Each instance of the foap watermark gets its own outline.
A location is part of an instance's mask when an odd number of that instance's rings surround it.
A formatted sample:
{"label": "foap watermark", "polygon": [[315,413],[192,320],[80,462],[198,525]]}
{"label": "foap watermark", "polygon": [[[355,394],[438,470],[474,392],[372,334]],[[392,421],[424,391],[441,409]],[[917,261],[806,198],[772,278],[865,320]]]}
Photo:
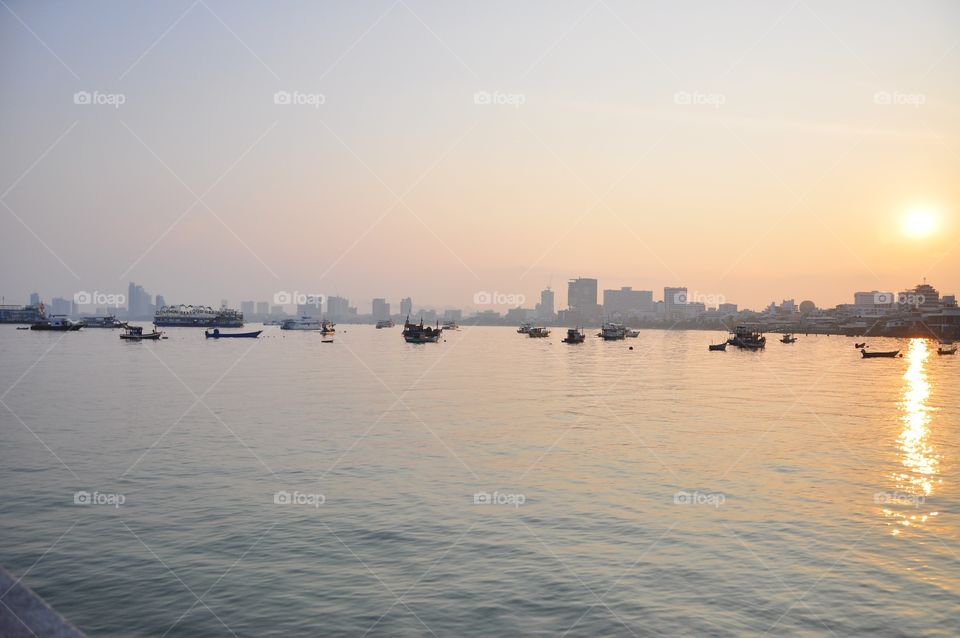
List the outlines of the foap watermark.
{"label": "foap watermark", "polygon": [[526,299],[525,295],[517,293],[503,293],[496,291],[477,291],[473,296],[474,304],[480,306],[490,306],[495,305],[515,307],[522,306]]}
{"label": "foap watermark", "polygon": [[284,305],[295,304],[299,306],[313,306],[317,308],[321,308],[325,300],[325,296],[321,294],[312,294],[295,291],[291,292],[287,291],[279,291],[274,293],[273,298],[274,305]]}
{"label": "foap watermark", "polygon": [[926,98],[925,94],[917,93],[904,93],[897,91],[877,91],[873,97],[874,104],[882,106],[892,105],[895,106],[910,106],[916,108],[923,106],[926,102]]}
{"label": "foap watermark", "polygon": [[295,490],[292,492],[281,490],[273,494],[273,502],[277,505],[304,505],[318,508],[325,503],[325,495],[317,493],[304,493]]}
{"label": "foap watermark", "polygon": [[73,503],[76,505],[88,506],[97,505],[106,505],[118,508],[125,503],[126,499],[125,495],[116,493],[102,493],[98,491],[89,492],[87,491],[76,491],[73,496]]}
{"label": "foap watermark", "polygon": [[498,91],[488,92],[490,91],[479,91],[474,93],[473,99],[475,104],[480,105],[511,106],[518,108],[526,103],[526,95],[517,93],[506,93]]}
{"label": "foap watermark", "polygon": [[717,492],[679,491],[673,495],[673,501],[675,505],[696,505],[698,506],[705,505],[713,507],[717,509],[725,502],[726,498],[725,494]]}
{"label": "foap watermark", "polygon": [[73,296],[74,304],[81,305],[114,306],[118,307],[126,304],[126,296],[121,293],[104,293],[97,291],[90,292],[86,291],[78,291]]}
{"label": "foap watermark", "polygon": [[525,503],[526,499],[525,495],[520,493],[502,493],[496,491],[492,492],[478,492],[473,495],[473,505],[506,505],[518,508]]}
{"label": "foap watermark", "polygon": [[674,294],[674,304],[680,305],[692,303],[701,303],[708,307],[715,307],[726,302],[726,298],[723,294],[713,293],[705,293],[697,291],[689,292],[681,291]]}
{"label": "foap watermark", "polygon": [[709,106],[718,109],[726,103],[726,98],[724,94],[718,93],[704,93],[697,91],[690,92],[688,91],[680,91],[675,93],[673,99],[674,103],[678,105]]}
{"label": "foap watermark", "polygon": [[903,505],[918,508],[925,502],[925,496],[921,495],[897,492],[889,492],[881,491],[875,493],[873,499],[875,504],[882,505]]}
{"label": "foap watermark", "polygon": [[122,93],[106,93],[98,91],[91,91],[81,90],[73,94],[73,104],[80,105],[111,106],[118,109],[126,102],[126,96]]}
{"label": "foap watermark", "polygon": [[900,293],[897,298],[898,303],[903,306],[919,307],[924,305],[926,301],[925,295],[912,293]]}
{"label": "foap watermark", "polygon": [[310,106],[317,109],[326,103],[326,98],[324,94],[318,93],[309,93],[298,91],[288,91],[282,90],[274,93],[273,98],[274,104],[279,105]]}

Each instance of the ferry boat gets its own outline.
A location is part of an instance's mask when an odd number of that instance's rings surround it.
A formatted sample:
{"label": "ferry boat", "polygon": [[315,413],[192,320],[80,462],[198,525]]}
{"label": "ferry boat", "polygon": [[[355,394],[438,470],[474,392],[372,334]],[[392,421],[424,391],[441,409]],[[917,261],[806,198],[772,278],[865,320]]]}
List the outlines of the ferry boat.
{"label": "ferry boat", "polygon": [[563,343],[574,344],[579,344],[584,342],[586,337],[582,329],[578,328],[571,328],[567,330],[567,336],[563,339]]}
{"label": "ferry boat", "polygon": [[307,316],[304,316],[296,319],[286,319],[281,325],[281,330],[321,331],[323,326],[320,320],[316,318]]}
{"label": "ferry boat", "polygon": [[460,328],[459,324],[455,321],[448,321],[443,324],[442,329],[445,330],[458,331]]}
{"label": "ferry boat", "polygon": [[119,335],[121,339],[133,341],[152,340],[160,340],[162,333],[155,330],[149,333],[144,333],[142,326],[127,326],[122,334]]}
{"label": "ferry boat", "polygon": [[75,322],[63,315],[53,315],[48,318],[33,323],[30,327],[31,330],[44,331],[77,331],[84,327],[84,322]]}
{"label": "ferry boat", "polygon": [[550,330],[545,327],[532,327],[528,333],[529,338],[545,338],[549,336]]}
{"label": "ferry boat", "polygon": [[212,328],[217,327],[224,328],[243,327],[243,314],[237,310],[226,308],[215,310],[206,306],[179,305],[177,306],[164,306],[156,311],[153,324],[159,327],[203,327]]}
{"label": "ferry boat", "polygon": [[379,320],[376,324],[376,328],[379,329],[391,328],[395,327],[395,323],[391,320]]}
{"label": "ferry boat", "polygon": [[621,340],[625,339],[627,333],[625,328],[622,324],[614,323],[607,323],[602,326],[601,331],[598,335],[605,340]]}
{"label": "ferry boat", "polygon": [[110,316],[96,317],[84,317],[82,320],[87,328],[102,328],[106,329],[123,328],[127,328],[127,323],[119,321],[114,315],[108,315]]}
{"label": "ferry boat", "polygon": [[746,326],[741,326],[736,327],[727,342],[728,344],[747,349],[764,349],[766,342],[766,338],[761,333]]}
{"label": "ferry boat", "polygon": [[16,305],[0,305],[0,323],[36,323],[44,320],[45,316],[43,304],[22,306]]}
{"label": "ferry boat", "polygon": [[438,323],[436,327],[424,326],[422,318],[419,324],[411,324],[407,318],[404,328],[403,335],[406,342],[418,344],[427,343],[434,343],[438,342],[443,330]]}

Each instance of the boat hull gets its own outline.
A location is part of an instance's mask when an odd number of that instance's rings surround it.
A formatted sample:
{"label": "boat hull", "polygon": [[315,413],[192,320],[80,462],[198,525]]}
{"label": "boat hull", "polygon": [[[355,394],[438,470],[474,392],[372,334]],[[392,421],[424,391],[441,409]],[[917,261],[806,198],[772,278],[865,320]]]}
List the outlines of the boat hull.
{"label": "boat hull", "polygon": [[875,352],[868,352],[864,350],[861,351],[863,359],[872,358],[894,358],[899,355],[899,351]]}

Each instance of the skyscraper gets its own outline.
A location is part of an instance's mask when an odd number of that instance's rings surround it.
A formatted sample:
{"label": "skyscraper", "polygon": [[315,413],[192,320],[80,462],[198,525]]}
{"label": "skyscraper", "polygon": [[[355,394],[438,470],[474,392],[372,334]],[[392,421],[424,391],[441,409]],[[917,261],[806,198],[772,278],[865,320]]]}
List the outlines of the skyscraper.
{"label": "skyscraper", "polygon": [[372,300],[372,311],[373,319],[376,321],[386,320],[390,318],[390,304],[383,298],[376,298]]}
{"label": "skyscraper", "polygon": [[38,306],[40,303],[40,297],[38,293],[34,292],[30,294],[30,305],[33,306]]}
{"label": "skyscraper", "polygon": [[546,319],[553,319],[555,315],[555,292],[548,288],[541,291],[540,303],[537,308],[537,313],[539,317]]}
{"label": "skyscraper", "polygon": [[128,284],[127,305],[127,314],[129,318],[135,318],[144,319],[148,318],[153,314],[151,306],[151,296],[145,291],[143,287],[132,282]]}
{"label": "skyscraper", "polygon": [[400,303],[400,314],[404,316],[409,316],[412,312],[412,299],[409,297],[402,299]]}
{"label": "skyscraper", "polygon": [[330,319],[342,319],[350,314],[349,301],[348,299],[337,296],[332,296],[327,298],[327,314]]}
{"label": "skyscraper", "polygon": [[601,315],[601,308],[597,301],[597,293],[598,289],[597,280],[592,278],[579,278],[568,281],[568,306],[573,316],[573,321],[591,323],[598,321]]}
{"label": "skyscraper", "polygon": [[240,305],[240,309],[242,314],[247,318],[251,317],[254,313],[255,307],[255,301],[242,301]]}
{"label": "skyscraper", "polygon": [[603,291],[603,306],[604,314],[609,317],[618,317],[639,316],[644,313],[649,313],[654,310],[653,297],[652,291],[634,290],[630,287],[623,287],[618,290],[614,289],[608,289]]}

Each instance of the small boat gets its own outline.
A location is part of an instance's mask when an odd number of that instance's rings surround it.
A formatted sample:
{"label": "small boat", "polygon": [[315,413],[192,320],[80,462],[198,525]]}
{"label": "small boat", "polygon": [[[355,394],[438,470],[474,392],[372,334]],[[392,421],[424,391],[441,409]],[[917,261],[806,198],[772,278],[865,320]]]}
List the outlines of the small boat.
{"label": "small boat", "polygon": [[532,324],[528,323],[522,323],[520,327],[516,330],[518,334],[528,334],[532,328]]}
{"label": "small boat", "polygon": [[861,349],[866,347],[866,342],[861,342],[863,343],[855,343],[855,349]]}
{"label": "small boat", "polygon": [[376,329],[382,329],[391,328],[395,327],[395,323],[391,320],[379,320],[376,324]]}
{"label": "small boat", "polygon": [[869,352],[863,348],[861,351],[863,358],[893,358],[897,357],[900,351],[899,350],[893,351],[877,351]]}
{"label": "small boat", "polygon": [[120,334],[120,338],[124,340],[138,341],[147,340],[160,340],[162,333],[155,330],[149,333],[144,333],[142,326],[127,326],[122,334]]}
{"label": "small boat", "polygon": [[957,346],[953,345],[951,346],[939,346],[937,351],[938,355],[955,355],[957,351]]}
{"label": "small boat", "polygon": [[607,323],[602,326],[601,331],[598,335],[605,340],[621,340],[625,338],[627,333],[626,329],[622,324],[614,323]]}
{"label": "small boat", "polygon": [[563,339],[563,343],[574,344],[579,344],[585,342],[585,335],[582,329],[578,328],[567,329],[567,336]]}
{"label": "small boat", "polygon": [[728,340],[727,343],[741,348],[753,350],[763,349],[765,347],[766,339],[761,333],[746,326],[737,326]]}
{"label": "small boat", "polygon": [[455,321],[448,321],[443,324],[442,328],[443,330],[458,331],[460,328],[459,324]]}
{"label": "small boat", "polygon": [[19,326],[15,329],[18,330],[29,330],[32,329],[28,326]]}
{"label": "small boat", "polygon": [[636,338],[640,335],[640,330],[638,329],[624,328],[625,337],[630,338]]}
{"label": "small boat", "polygon": [[722,342],[724,343],[716,344],[710,344],[709,346],[709,350],[712,351],[725,351],[727,344],[728,346],[727,342]]}
{"label": "small boat", "polygon": [[334,323],[325,319],[321,321],[321,326],[320,330],[322,335],[326,335],[335,333]]}
{"label": "small boat", "polygon": [[59,315],[55,315],[34,323],[30,326],[30,330],[45,331],[78,331],[86,325],[82,322],[75,322],[65,316]]}
{"label": "small boat", "polygon": [[213,331],[205,331],[205,337],[217,339],[220,338],[257,338],[262,332],[262,330],[240,333],[221,333],[220,330],[215,328]]}
{"label": "small boat", "polygon": [[797,341],[796,337],[789,333],[785,335],[780,339],[781,343],[787,344],[791,344]]}
{"label": "small boat", "polygon": [[281,325],[281,330],[319,331],[322,327],[320,320],[312,317],[304,316],[297,319],[289,319],[284,321]]}
{"label": "small boat", "polygon": [[334,343],[334,340],[332,339],[323,339],[322,338],[321,343]]}
{"label": "small boat", "polygon": [[438,322],[436,327],[424,326],[422,316],[419,324],[413,324],[409,322],[409,317],[405,322],[403,336],[407,343],[421,344],[438,342],[443,331]]}
{"label": "small boat", "polygon": [[549,336],[550,332],[546,327],[532,327],[528,333],[529,338],[545,338]]}

